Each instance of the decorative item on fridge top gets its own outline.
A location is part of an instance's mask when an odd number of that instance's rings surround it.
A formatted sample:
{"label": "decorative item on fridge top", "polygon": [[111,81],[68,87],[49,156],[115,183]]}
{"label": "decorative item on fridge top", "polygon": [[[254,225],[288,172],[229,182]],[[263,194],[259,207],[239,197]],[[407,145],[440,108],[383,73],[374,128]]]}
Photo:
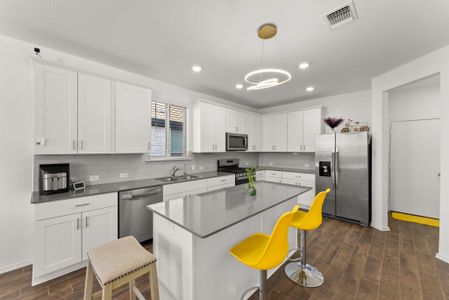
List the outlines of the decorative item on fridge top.
{"label": "decorative item on fridge top", "polygon": [[328,117],[324,119],[324,121],[332,130],[332,131],[341,124],[344,120],[345,119],[334,117]]}
{"label": "decorative item on fridge top", "polygon": [[257,194],[256,193],[255,180],[256,169],[252,167],[248,168],[245,169],[245,170],[248,180],[248,184],[247,189],[248,195],[252,196]]}
{"label": "decorative item on fridge top", "polygon": [[358,122],[360,121],[354,122],[350,119],[348,119],[346,123],[344,128],[341,129],[342,134],[343,133],[356,132],[369,132],[369,127],[368,122]]}

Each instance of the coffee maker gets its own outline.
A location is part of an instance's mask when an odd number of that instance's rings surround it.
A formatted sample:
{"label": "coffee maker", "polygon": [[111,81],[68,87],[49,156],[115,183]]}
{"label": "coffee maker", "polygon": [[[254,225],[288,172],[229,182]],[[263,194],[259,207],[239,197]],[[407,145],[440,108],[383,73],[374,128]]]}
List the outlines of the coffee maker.
{"label": "coffee maker", "polygon": [[39,190],[41,195],[46,195],[65,192],[69,191],[70,168],[69,164],[43,164],[39,166]]}

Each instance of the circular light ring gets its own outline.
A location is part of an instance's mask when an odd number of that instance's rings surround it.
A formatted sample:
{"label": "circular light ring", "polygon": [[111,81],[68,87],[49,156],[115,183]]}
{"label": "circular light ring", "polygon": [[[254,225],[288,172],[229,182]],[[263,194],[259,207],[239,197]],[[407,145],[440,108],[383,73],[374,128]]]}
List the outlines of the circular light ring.
{"label": "circular light ring", "polygon": [[[248,86],[247,90],[255,90],[269,88],[283,84],[291,80],[292,77],[290,73],[284,70],[280,69],[261,69],[250,72],[244,78],[245,82],[254,85],[249,87]],[[265,74],[276,73],[285,76],[285,79],[280,81],[279,78],[271,78],[260,81],[256,81],[250,80],[252,76],[258,75],[261,74]]]}

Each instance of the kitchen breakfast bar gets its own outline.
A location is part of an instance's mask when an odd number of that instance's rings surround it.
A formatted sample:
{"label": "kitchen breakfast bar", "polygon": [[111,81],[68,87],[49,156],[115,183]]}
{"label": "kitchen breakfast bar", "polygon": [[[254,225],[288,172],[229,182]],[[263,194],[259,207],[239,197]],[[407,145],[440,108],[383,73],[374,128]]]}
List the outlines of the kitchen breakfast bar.
{"label": "kitchen breakfast bar", "polygon": [[[297,202],[297,198],[311,188],[260,181],[256,183],[257,195],[253,196],[248,195],[244,184],[221,190],[183,197],[147,206],[153,212],[154,228],[153,251],[157,258],[157,265],[159,281],[160,296],[162,300],[181,300],[239,299],[248,288],[259,285],[259,272],[241,264],[227,252],[238,242],[255,233],[260,232],[270,234],[278,218],[285,212],[291,209]],[[289,249],[297,248],[297,238],[296,229],[289,228]],[[274,269],[268,272],[268,277],[274,273]]]}

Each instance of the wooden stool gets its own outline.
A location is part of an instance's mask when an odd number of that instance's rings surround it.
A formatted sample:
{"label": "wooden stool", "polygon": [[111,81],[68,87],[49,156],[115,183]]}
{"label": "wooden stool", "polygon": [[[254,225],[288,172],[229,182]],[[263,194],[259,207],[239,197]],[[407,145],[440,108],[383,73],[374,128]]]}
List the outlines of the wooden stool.
{"label": "wooden stool", "polygon": [[[144,249],[134,237],[129,236],[102,245],[91,249],[88,253],[89,260],[86,273],[84,300],[90,300],[95,296],[102,294],[102,300],[112,299],[112,290],[125,284],[129,284],[130,299],[135,300],[136,296],[141,300],[145,299],[135,285],[135,279],[145,274],[150,274],[150,284],[151,300],[159,300],[158,281],[156,267],[156,258],[149,252]],[[93,281],[94,274],[103,289],[92,296]]]}

